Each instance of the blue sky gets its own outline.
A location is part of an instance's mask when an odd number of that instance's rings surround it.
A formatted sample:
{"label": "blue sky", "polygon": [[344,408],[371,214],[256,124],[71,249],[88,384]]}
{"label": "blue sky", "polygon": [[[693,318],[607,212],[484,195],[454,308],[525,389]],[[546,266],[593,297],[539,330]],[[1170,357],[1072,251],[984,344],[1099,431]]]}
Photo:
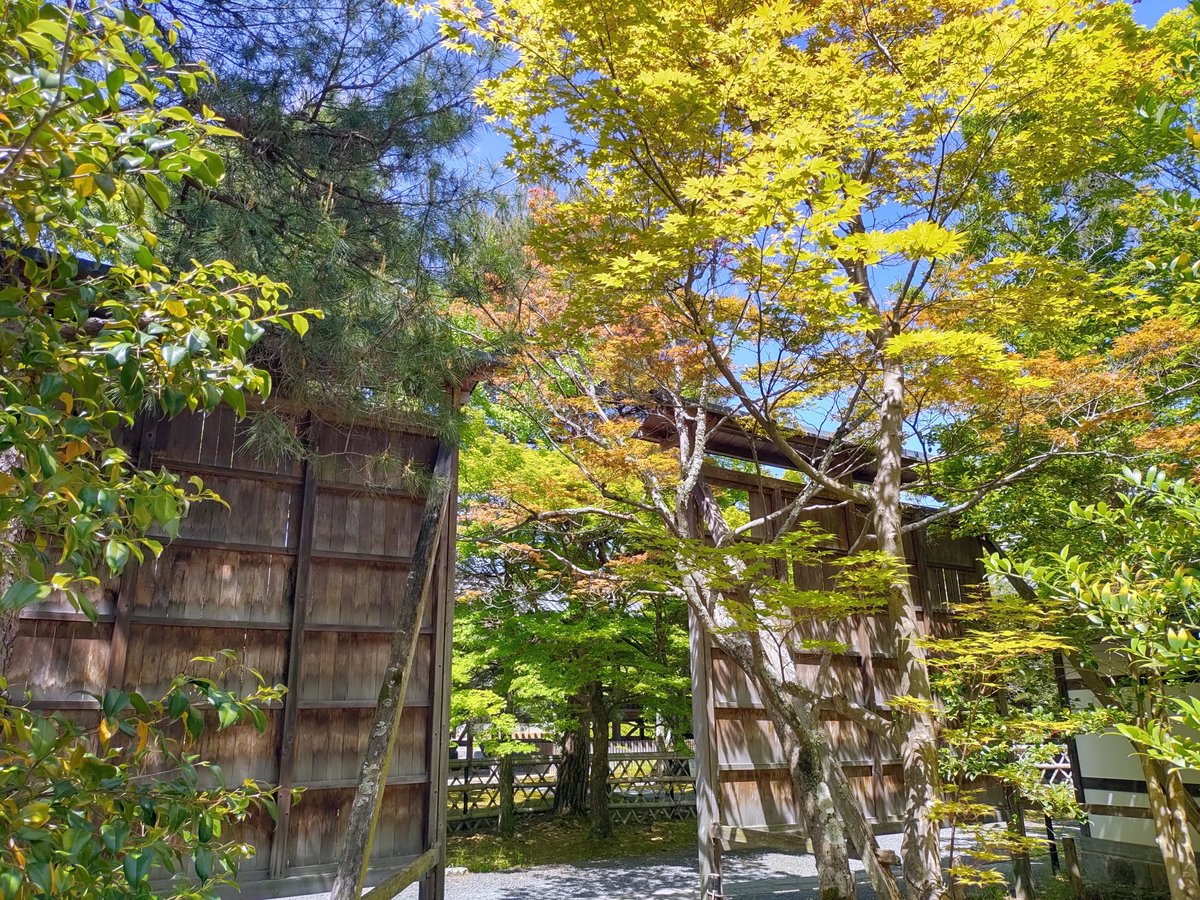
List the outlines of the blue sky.
{"label": "blue sky", "polygon": [[1183,7],[1186,3],[1176,2],[1169,2],[1169,0],[1142,0],[1133,4],[1135,18],[1139,23],[1149,26],[1154,25],[1163,14],[1169,10]]}

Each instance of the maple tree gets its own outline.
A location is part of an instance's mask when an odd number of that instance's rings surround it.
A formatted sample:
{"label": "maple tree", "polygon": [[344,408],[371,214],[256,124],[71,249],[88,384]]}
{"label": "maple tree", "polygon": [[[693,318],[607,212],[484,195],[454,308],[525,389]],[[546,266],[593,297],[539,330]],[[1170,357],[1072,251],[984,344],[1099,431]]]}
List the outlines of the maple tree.
{"label": "maple tree", "polygon": [[[1096,217],[1086,186],[1137,180],[1151,159],[1122,151],[1118,134],[1136,129],[1136,100],[1168,70],[1165,51],[1122,4],[1044,3],[733,3],[710,9],[672,2],[654,5],[523,0],[480,7],[466,1],[442,4],[447,29],[507,49],[519,63],[481,87],[480,96],[513,144],[512,163],[529,185],[550,184],[559,192],[535,194],[530,245],[544,282],[486,310],[490,327],[525,336],[507,392],[586,475],[601,506],[654,516],[673,539],[708,539],[727,552],[750,527],[729,524],[701,478],[714,430],[733,425],[768,445],[799,473],[803,487],[775,524],[787,535],[808,505],[830,503],[865,507],[870,515],[852,550],[873,548],[895,563],[885,606],[901,673],[901,698],[887,722],[860,709],[844,710],[899,745],[905,768],[904,877],[912,897],[943,896],[937,830],[936,728],[919,608],[903,566],[904,534],[970,512],[995,493],[1076,459],[1111,459],[1195,382],[1198,334],[1143,286],[1068,249],[1066,238]],[[752,649],[780,628],[762,620],[733,637],[722,620],[732,601],[706,567],[695,573],[680,564],[675,581],[717,641],[756,677],[794,767],[827,896],[851,896],[843,829],[860,849],[873,842],[805,719],[832,697],[798,697],[790,672],[764,669]],[[942,505],[917,521],[903,517],[903,491],[935,495]],[[654,416],[672,426],[669,447],[642,441],[638,429]],[[818,452],[803,452],[793,436],[819,428],[828,440]],[[885,897],[897,888],[865,852],[872,882]],[[817,764],[822,784],[803,780]],[[849,476],[867,469],[867,485]]]}
{"label": "maple tree", "polygon": [[[520,425],[486,402],[475,410],[462,457],[460,493],[469,510],[461,535],[460,591],[455,633],[453,712],[456,718],[486,723],[489,731],[480,735],[487,752],[512,750],[504,744],[519,719],[557,727],[564,749],[555,791],[556,811],[581,816],[586,810],[595,836],[606,836],[612,830],[608,815],[608,730],[618,709],[635,703],[646,715],[681,724],[691,712],[687,710],[687,643],[680,599],[660,589],[654,580],[612,577],[607,564],[636,555],[636,536],[624,533],[620,522],[583,511],[561,514],[562,504],[546,501],[580,489],[574,468],[550,448],[531,446],[529,429],[502,433],[506,425]],[[539,521],[536,510],[560,506],[552,518]]]}

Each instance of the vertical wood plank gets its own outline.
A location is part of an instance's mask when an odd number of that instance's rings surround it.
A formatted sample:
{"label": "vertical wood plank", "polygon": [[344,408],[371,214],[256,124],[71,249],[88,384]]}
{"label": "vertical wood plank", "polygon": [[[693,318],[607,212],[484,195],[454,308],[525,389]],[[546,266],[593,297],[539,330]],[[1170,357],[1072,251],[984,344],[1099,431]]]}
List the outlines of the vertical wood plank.
{"label": "vertical wood plank", "polygon": [[455,453],[451,445],[439,442],[433,472],[433,483],[427,496],[411,567],[396,616],[388,662],[359,772],[358,783],[341,839],[330,900],[360,900],[375,831],[379,821],[388,769],[400,722],[414,654],[434,572],[451,489],[449,484]]}
{"label": "vertical wood plank", "polygon": [[[287,656],[285,662],[286,672],[283,716],[278,753],[278,815],[273,834],[269,866],[270,878],[283,878],[287,865],[288,830],[291,810],[291,790],[294,785],[295,745],[299,707],[304,629],[306,624],[314,527],[317,481],[315,466],[310,459],[305,459],[299,521],[298,551],[291,594],[292,615]],[[311,419],[305,427],[307,445],[313,447]]]}
{"label": "vertical wood plank", "polygon": [[[866,617],[862,615],[856,623],[855,636],[856,649],[860,655],[864,705],[872,711],[877,711],[878,703],[874,650]],[[876,821],[883,821],[888,815],[888,791],[883,769],[882,741],[874,731],[868,731],[868,745],[871,758],[872,776],[872,797]],[[853,524],[853,512],[848,506],[843,508],[842,516],[848,544]]]}
{"label": "vertical wood plank", "polygon": [[[115,607],[114,624],[110,647],[107,687],[121,687],[124,683],[132,625],[132,616],[138,579],[139,564],[132,555],[120,577]],[[150,465],[157,433],[155,424],[149,414],[142,414],[135,429],[136,459],[138,468],[145,469]]]}
{"label": "vertical wood plank", "polygon": [[[1086,803],[1086,794],[1083,784],[1083,773],[1077,743],[1074,736],[1068,736],[1065,741],[1076,800],[1081,806]],[[1061,651],[1055,650],[1052,657],[1056,686],[1064,711],[1070,711],[1072,707],[1066,673],[1065,660]],[[1085,821],[1079,829],[1084,837],[1091,837],[1090,823]]]}
{"label": "vertical wood plank", "polygon": [[[855,636],[855,644],[860,656],[864,706],[871,711],[877,711],[877,693],[874,669],[874,659],[869,632],[865,617],[860,617],[856,625]],[[887,815],[887,789],[884,778],[881,738],[873,731],[867,730],[868,744],[871,760],[872,795],[875,821],[883,821]]]}

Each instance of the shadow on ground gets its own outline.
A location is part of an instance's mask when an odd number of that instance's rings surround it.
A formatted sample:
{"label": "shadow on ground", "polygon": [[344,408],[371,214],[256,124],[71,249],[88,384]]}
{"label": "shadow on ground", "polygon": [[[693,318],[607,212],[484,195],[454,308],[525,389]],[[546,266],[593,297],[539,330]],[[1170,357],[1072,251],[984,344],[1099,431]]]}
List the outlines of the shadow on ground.
{"label": "shadow on ground", "polygon": [[[699,896],[694,852],[680,853],[488,874],[450,877],[447,882],[447,900],[646,900],[653,898],[688,900]],[[725,862],[727,896],[741,900],[766,900],[773,897],[795,900],[818,900],[811,857],[761,852],[726,855]],[[859,894],[864,900],[874,895],[863,885]]]}

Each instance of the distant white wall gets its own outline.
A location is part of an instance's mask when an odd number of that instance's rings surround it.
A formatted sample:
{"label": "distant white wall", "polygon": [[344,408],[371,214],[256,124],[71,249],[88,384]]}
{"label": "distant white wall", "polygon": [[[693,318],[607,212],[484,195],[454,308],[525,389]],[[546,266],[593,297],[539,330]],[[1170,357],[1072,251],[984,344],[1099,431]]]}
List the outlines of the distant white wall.
{"label": "distant white wall", "polygon": [[[1148,808],[1148,801],[1144,791],[1122,790],[1123,785],[1090,786],[1097,779],[1104,779],[1143,783],[1143,776],[1139,762],[1133,755],[1128,740],[1114,732],[1104,734],[1080,736],[1077,740],[1078,753],[1086,803],[1125,808]],[[1153,825],[1150,820],[1120,816],[1091,815],[1089,819],[1093,838],[1150,846],[1154,845]],[[1076,707],[1094,705],[1094,697],[1089,691],[1070,691],[1072,705]],[[1186,783],[1200,784],[1200,772],[1187,771],[1182,775]],[[1196,685],[1187,693],[1200,697],[1200,685]]]}

